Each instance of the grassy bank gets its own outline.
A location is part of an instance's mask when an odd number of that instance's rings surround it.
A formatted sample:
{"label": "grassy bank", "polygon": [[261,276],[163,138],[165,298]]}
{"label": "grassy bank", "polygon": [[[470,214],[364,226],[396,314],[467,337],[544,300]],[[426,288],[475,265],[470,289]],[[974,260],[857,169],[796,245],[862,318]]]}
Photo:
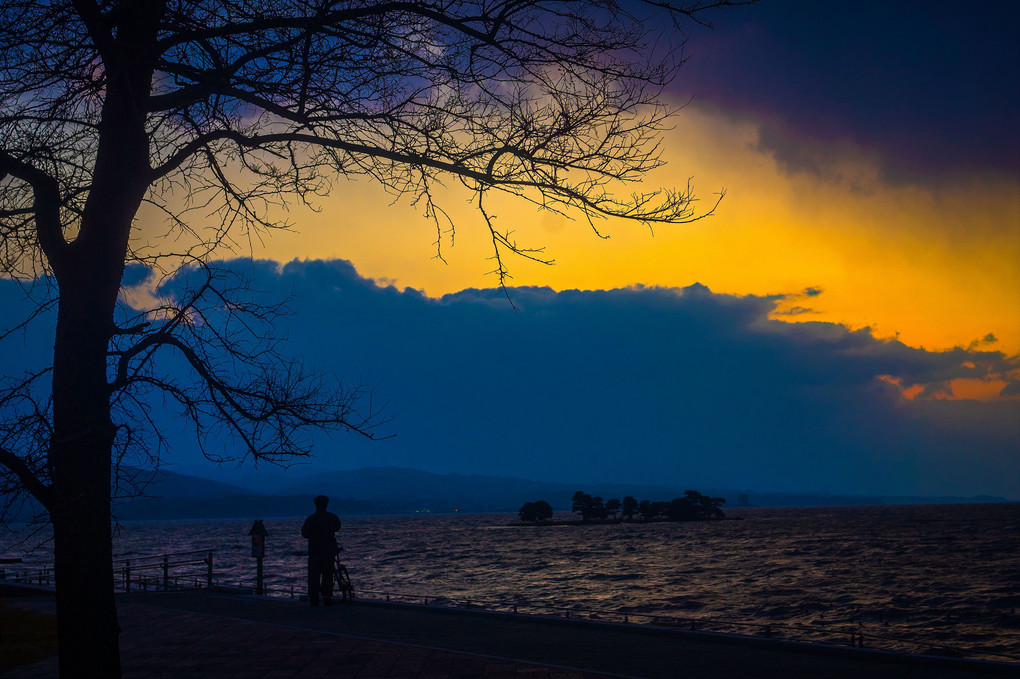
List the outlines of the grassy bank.
{"label": "grassy bank", "polygon": [[0,600],[0,673],[56,655],[58,651],[57,644],[57,629],[55,617],[21,609],[6,601]]}

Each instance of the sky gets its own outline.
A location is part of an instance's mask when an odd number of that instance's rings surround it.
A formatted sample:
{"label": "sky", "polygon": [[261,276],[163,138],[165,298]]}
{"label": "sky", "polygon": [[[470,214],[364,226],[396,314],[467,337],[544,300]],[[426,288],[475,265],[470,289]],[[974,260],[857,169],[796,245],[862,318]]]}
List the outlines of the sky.
{"label": "sky", "polygon": [[[457,223],[456,239],[443,236],[439,260],[434,229],[415,207],[397,202],[367,182],[339,183],[317,212],[292,208],[293,229],[256,242],[225,265],[248,273],[256,290],[295,295],[294,314],[278,327],[290,350],[308,364],[373,386],[387,405],[386,441],[368,443],[352,436],[316,437],[316,464],[332,468],[392,465],[442,472],[497,474],[567,482],[677,483],[705,487],[895,495],[999,495],[1020,500],[1020,178],[1017,23],[1020,7],[1014,4],[765,2],[710,14],[714,28],[690,26],[686,65],[665,96],[680,109],[663,142],[668,165],[646,178],[649,187],[693,184],[705,207],[726,191],[715,215],[695,223],[654,229],[615,221],[598,226],[609,238],[600,240],[586,225],[506,201],[494,210],[524,244],[543,247],[553,266],[509,259],[511,304],[496,285],[484,223],[453,188],[440,194]],[[15,337],[15,352],[0,352],[2,373],[45,358],[46,334]],[[0,311],[12,319],[24,308],[17,286],[0,281]],[[175,446],[169,462],[195,469],[195,448],[168,426]],[[134,270],[126,299],[145,299],[146,272]]]}
{"label": "sky", "polygon": [[[1020,352],[1020,185],[1018,181],[1018,46],[1011,31],[1020,11],[1014,3],[983,3],[962,9],[953,3],[833,3],[769,1],[711,14],[714,29],[691,28],[687,48],[688,62],[666,96],[682,109],[664,143],[668,166],[648,177],[647,186],[685,185],[689,177],[706,207],[720,190],[727,192],[715,215],[695,224],[649,229],[618,221],[598,225],[611,238],[600,240],[584,225],[507,202],[498,206],[499,221],[525,244],[544,248],[554,266],[511,261],[514,285],[548,285],[556,289],[605,289],[638,284],[683,287],[696,282],[733,294],[788,294],[810,288],[823,291],[796,311],[935,350],[967,345],[993,334],[1003,352]],[[444,197],[458,224],[455,243],[442,241],[444,263],[436,259],[435,232],[417,209],[392,200],[366,181],[339,186],[318,214],[294,211],[295,231],[256,245],[256,255],[281,261],[312,256],[350,259],[363,275],[438,296],[465,288],[494,286],[489,244],[479,217],[453,189]]]}

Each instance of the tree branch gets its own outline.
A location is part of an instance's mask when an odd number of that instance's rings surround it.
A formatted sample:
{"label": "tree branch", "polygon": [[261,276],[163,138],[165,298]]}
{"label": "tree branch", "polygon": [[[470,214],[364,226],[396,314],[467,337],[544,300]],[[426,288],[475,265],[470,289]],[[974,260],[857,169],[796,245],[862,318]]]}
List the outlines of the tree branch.
{"label": "tree branch", "polygon": [[92,0],[74,0],[73,4],[97,50],[100,54],[104,62],[109,63],[113,56],[116,44],[108,23],[104,17],[97,3]]}
{"label": "tree branch", "polygon": [[6,449],[0,447],[0,463],[14,473],[26,490],[48,510],[52,507],[53,499],[53,493],[52,488],[44,483],[33,473],[24,460]]}
{"label": "tree branch", "polygon": [[6,175],[12,176],[30,185],[33,190],[33,202],[32,209],[35,217],[36,229],[40,246],[55,270],[61,265],[68,245],[63,236],[60,214],[61,202],[59,184],[55,178],[28,163],[16,158],[6,151],[0,148],[0,180]]}

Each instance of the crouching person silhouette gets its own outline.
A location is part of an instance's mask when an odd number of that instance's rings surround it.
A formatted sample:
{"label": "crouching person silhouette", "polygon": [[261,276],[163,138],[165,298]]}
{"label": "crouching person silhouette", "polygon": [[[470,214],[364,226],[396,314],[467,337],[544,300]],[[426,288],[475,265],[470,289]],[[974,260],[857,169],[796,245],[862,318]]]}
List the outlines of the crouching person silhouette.
{"label": "crouching person silhouette", "polygon": [[326,606],[332,603],[333,577],[333,563],[337,548],[336,534],[341,528],[341,520],[337,515],[327,510],[328,498],[322,494],[314,498],[316,511],[305,520],[301,532],[302,536],[308,540],[308,598],[311,606],[318,606],[320,594]]}

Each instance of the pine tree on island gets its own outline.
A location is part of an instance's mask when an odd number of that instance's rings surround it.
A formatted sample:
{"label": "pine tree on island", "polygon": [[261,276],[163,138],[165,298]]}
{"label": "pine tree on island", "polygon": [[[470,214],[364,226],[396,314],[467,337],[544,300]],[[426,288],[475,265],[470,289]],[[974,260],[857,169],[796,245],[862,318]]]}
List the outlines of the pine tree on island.
{"label": "pine tree on island", "polygon": [[640,515],[643,521],[661,520],[666,521],[687,521],[721,519],[725,516],[720,506],[725,503],[725,498],[714,498],[693,490],[687,490],[683,496],[668,502],[642,500],[640,503],[630,496],[626,496],[622,503],[616,498],[605,501],[599,496],[592,497],[580,490],[574,493],[572,500],[572,511],[580,514],[582,523],[598,520],[604,522],[608,520],[617,521],[617,512],[622,512],[623,520],[633,521],[635,514]]}
{"label": "pine tree on island", "polygon": [[627,496],[623,498],[622,507],[622,515],[624,520],[628,521],[632,521],[634,516],[638,511],[638,503],[636,499],[631,496]]}
{"label": "pine tree on island", "polygon": [[550,504],[542,499],[534,502],[526,502],[521,508],[518,513],[522,522],[535,522],[533,523],[545,522],[552,518],[553,514],[553,510]]}
{"label": "pine tree on island", "polygon": [[[573,494],[571,511],[580,514],[580,523],[606,523],[635,522],[639,516],[639,522],[675,522],[716,520],[726,518],[721,506],[727,501],[723,498],[712,497],[693,490],[685,491],[684,496],[668,501],[637,500],[631,496],[624,497],[623,501],[613,498],[607,500],[598,496],[592,496],[579,490]],[[547,501],[540,500],[526,503],[517,511],[522,523],[546,523],[553,517],[553,510]]]}

